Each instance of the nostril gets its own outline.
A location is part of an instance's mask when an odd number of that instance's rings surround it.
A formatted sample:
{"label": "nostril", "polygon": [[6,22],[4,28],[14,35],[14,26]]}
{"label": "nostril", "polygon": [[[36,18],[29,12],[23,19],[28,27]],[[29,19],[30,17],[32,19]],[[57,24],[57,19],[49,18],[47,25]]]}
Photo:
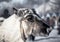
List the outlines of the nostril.
{"label": "nostril", "polygon": [[42,29],[41,28],[41,32],[45,34],[47,34],[47,32],[46,28]]}
{"label": "nostril", "polygon": [[30,36],[29,34],[29,40],[30,40],[34,41],[35,37],[34,35],[33,37],[32,33]]}

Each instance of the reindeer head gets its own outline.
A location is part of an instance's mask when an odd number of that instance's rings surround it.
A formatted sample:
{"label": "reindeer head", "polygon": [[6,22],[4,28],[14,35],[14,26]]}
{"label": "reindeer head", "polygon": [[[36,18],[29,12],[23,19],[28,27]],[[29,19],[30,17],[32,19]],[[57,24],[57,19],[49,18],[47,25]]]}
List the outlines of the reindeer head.
{"label": "reindeer head", "polygon": [[28,8],[17,9],[13,8],[15,12],[15,13],[18,17],[22,17],[20,21],[21,23],[21,28],[23,28],[25,36],[27,37],[32,34],[32,35],[36,36],[37,35],[45,36],[47,33],[47,28],[49,28],[49,26],[41,20],[40,16],[36,13],[34,9],[26,9]]}

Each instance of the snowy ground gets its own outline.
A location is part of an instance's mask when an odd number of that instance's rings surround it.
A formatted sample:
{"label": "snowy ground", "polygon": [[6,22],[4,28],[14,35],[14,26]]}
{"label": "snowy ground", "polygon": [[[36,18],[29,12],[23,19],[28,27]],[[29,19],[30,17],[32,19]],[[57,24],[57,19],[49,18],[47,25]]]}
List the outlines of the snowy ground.
{"label": "snowy ground", "polygon": [[60,42],[60,35],[58,35],[58,31],[55,29],[53,30],[52,30],[48,37],[39,37],[41,36],[35,37],[35,41],[26,41],[29,42]]}
{"label": "snowy ground", "polygon": [[35,41],[28,41],[27,39],[27,42],[60,42],[60,36],[56,36],[58,37],[36,37]]}

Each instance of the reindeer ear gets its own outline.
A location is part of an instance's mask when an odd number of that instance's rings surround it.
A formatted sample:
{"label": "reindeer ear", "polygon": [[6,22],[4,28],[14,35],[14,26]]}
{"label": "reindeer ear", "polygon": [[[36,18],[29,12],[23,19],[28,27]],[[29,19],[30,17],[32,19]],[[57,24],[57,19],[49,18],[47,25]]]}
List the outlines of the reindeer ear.
{"label": "reindeer ear", "polygon": [[14,14],[17,14],[17,10],[18,11],[14,6],[13,9]]}
{"label": "reindeer ear", "polygon": [[37,14],[34,8],[32,10],[34,14]]}

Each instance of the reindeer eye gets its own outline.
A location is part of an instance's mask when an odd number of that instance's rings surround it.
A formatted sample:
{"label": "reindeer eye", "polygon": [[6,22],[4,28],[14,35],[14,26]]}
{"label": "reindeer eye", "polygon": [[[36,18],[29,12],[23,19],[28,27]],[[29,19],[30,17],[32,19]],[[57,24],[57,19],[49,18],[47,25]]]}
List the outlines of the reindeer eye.
{"label": "reindeer eye", "polygon": [[34,22],[34,17],[31,15],[29,15],[27,20],[30,22]]}
{"label": "reindeer eye", "polygon": [[33,19],[31,18],[28,19],[29,22],[33,22]]}

